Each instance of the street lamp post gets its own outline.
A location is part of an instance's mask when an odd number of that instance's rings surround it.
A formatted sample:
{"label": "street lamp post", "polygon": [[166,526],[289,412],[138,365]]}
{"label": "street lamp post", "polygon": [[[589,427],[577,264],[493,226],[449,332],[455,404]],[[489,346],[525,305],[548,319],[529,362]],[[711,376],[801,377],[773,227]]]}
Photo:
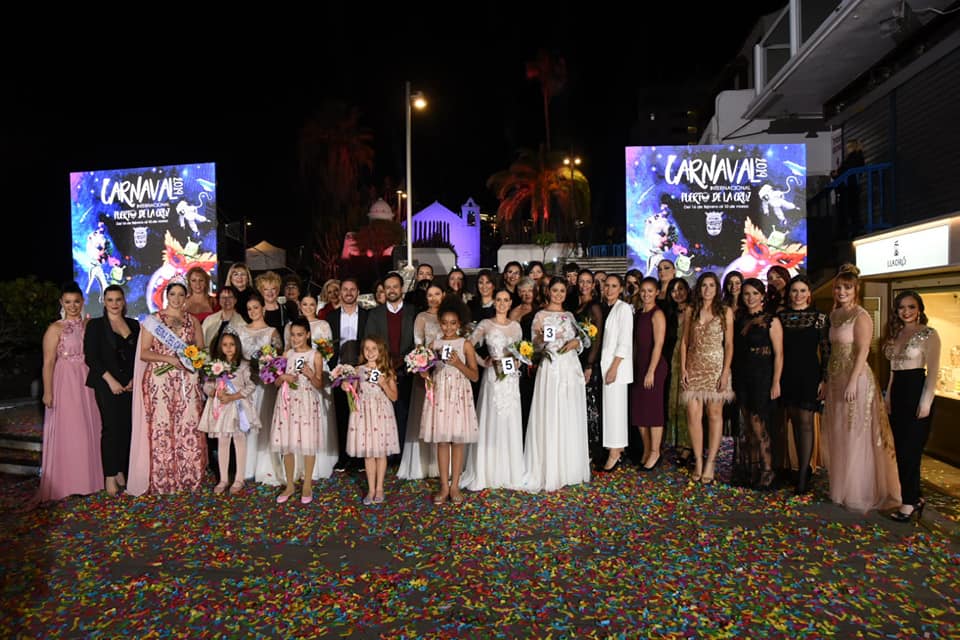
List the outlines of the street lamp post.
{"label": "street lamp post", "polygon": [[580,165],[582,161],[579,156],[568,156],[564,158],[564,165],[568,166],[570,170],[570,195],[571,211],[574,215],[574,220],[577,231],[577,242],[579,246],[579,226],[576,214],[575,175],[575,167]]}
{"label": "street lamp post", "polygon": [[406,136],[406,196],[408,200],[406,219],[407,227],[406,231],[407,255],[407,264],[413,266],[413,261],[412,211],[413,207],[412,170],[412,108],[422,109],[426,107],[426,100],[421,92],[411,93],[411,82],[405,81],[405,114]]}

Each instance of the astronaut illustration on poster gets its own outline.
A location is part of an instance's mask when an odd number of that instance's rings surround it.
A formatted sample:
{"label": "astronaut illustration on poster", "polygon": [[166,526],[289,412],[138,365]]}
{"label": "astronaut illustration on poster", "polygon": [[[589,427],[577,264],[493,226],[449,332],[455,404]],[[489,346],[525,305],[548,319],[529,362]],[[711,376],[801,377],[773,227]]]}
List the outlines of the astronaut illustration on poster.
{"label": "astronaut illustration on poster", "polygon": [[630,147],[626,149],[627,251],[631,266],[655,277],[657,264],[665,258],[675,262],[679,276],[694,279],[703,271],[711,271],[721,276],[736,268],[746,277],[765,277],[769,267],[779,263],[795,275],[803,270],[806,257],[806,213],[805,209],[806,163],[804,145],[750,145],[746,144],[672,147]]}

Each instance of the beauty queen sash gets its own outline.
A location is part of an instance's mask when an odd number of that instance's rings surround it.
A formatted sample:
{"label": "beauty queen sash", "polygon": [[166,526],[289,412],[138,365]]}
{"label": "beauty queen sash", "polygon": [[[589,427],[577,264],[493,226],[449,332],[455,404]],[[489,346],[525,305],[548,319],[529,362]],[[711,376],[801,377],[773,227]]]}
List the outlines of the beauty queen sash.
{"label": "beauty queen sash", "polygon": [[[250,432],[250,422],[245,413],[243,404],[240,400],[236,400],[238,412],[239,427],[241,432],[246,433]],[[233,394],[237,393],[236,387],[228,376],[222,376],[218,379],[217,388],[225,388],[228,393]],[[219,419],[220,405],[219,399],[215,399],[214,419]]]}
{"label": "beauty queen sash", "polygon": [[146,318],[142,324],[156,339],[173,351],[180,360],[189,371],[195,372],[192,361],[183,354],[188,345],[168,327],[155,316],[151,315]]}

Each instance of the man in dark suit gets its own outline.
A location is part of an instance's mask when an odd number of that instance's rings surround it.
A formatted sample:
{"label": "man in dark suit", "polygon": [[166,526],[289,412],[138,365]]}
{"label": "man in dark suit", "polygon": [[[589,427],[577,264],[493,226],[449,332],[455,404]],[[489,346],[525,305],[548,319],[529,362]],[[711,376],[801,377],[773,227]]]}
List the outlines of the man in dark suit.
{"label": "man in dark suit", "polygon": [[[359,307],[357,303],[359,289],[357,280],[348,276],[341,281],[340,292],[340,307],[332,311],[326,319],[331,328],[334,354],[329,362],[331,369],[340,363],[349,364],[357,364],[360,358],[361,343],[365,335],[368,311]],[[333,395],[337,421],[339,452],[339,458],[334,468],[337,471],[345,471],[349,466],[359,468],[361,462],[349,460],[345,450],[350,411],[346,394],[342,389],[336,388]]]}
{"label": "man in dark suit", "polygon": [[412,306],[403,303],[403,277],[392,271],[384,280],[386,303],[371,310],[368,315],[365,336],[378,336],[385,341],[390,352],[391,363],[398,375],[398,401],[393,402],[401,446],[405,440],[407,420],[413,378],[407,372],[403,360],[404,356],[413,349],[413,328],[417,312]]}

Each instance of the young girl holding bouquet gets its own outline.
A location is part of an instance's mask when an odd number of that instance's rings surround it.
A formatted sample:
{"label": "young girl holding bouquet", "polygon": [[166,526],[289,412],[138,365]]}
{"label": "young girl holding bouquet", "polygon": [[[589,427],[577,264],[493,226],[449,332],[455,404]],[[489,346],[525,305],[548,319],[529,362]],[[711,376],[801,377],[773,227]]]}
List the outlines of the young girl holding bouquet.
{"label": "young girl holding bouquet", "polygon": [[398,394],[396,377],[390,363],[389,351],[380,337],[366,337],[362,345],[362,359],[364,363],[358,367],[359,383],[357,407],[350,415],[346,446],[347,455],[364,459],[369,492],[363,499],[364,505],[384,502],[384,481],[387,463],[387,456],[400,453],[398,432],[392,402],[396,401]]}
{"label": "young girl holding bouquet", "polygon": [[[443,504],[449,496],[454,504],[462,504],[463,496],[460,490],[460,478],[464,462],[465,443],[477,442],[479,428],[470,382],[476,382],[479,377],[474,348],[470,342],[459,336],[463,315],[459,301],[451,300],[444,302],[438,311],[441,333],[430,346],[440,359],[433,372],[433,397],[425,402],[421,419],[420,437],[425,442],[436,443],[440,482],[440,491],[434,498],[434,504]],[[430,373],[422,372],[422,376],[426,378]]]}
{"label": "young girl holding bouquet", "polygon": [[[243,359],[239,338],[229,329],[222,334],[215,351],[215,358],[206,369],[207,377],[202,389],[208,398],[197,429],[218,440],[218,455],[220,482],[214,487],[214,494],[223,494],[228,485],[229,448],[232,440],[235,448],[236,460],[244,462],[246,454],[246,437],[248,433],[256,434],[260,428],[259,416],[250,399],[256,389],[251,377],[249,362]],[[239,494],[244,485],[244,473],[241,465],[229,490],[231,495]]]}
{"label": "young girl holding bouquet", "polygon": [[271,437],[271,449],[282,454],[286,483],[285,490],[276,498],[279,504],[285,503],[294,493],[296,455],[302,455],[304,463],[301,504],[312,503],[312,478],[316,452],[322,447],[325,419],[321,395],[315,391],[323,387],[323,358],[311,347],[309,323],[301,317],[291,322],[290,337],[292,348],[285,353],[286,370],[276,378],[276,384],[280,388],[273,415]]}

